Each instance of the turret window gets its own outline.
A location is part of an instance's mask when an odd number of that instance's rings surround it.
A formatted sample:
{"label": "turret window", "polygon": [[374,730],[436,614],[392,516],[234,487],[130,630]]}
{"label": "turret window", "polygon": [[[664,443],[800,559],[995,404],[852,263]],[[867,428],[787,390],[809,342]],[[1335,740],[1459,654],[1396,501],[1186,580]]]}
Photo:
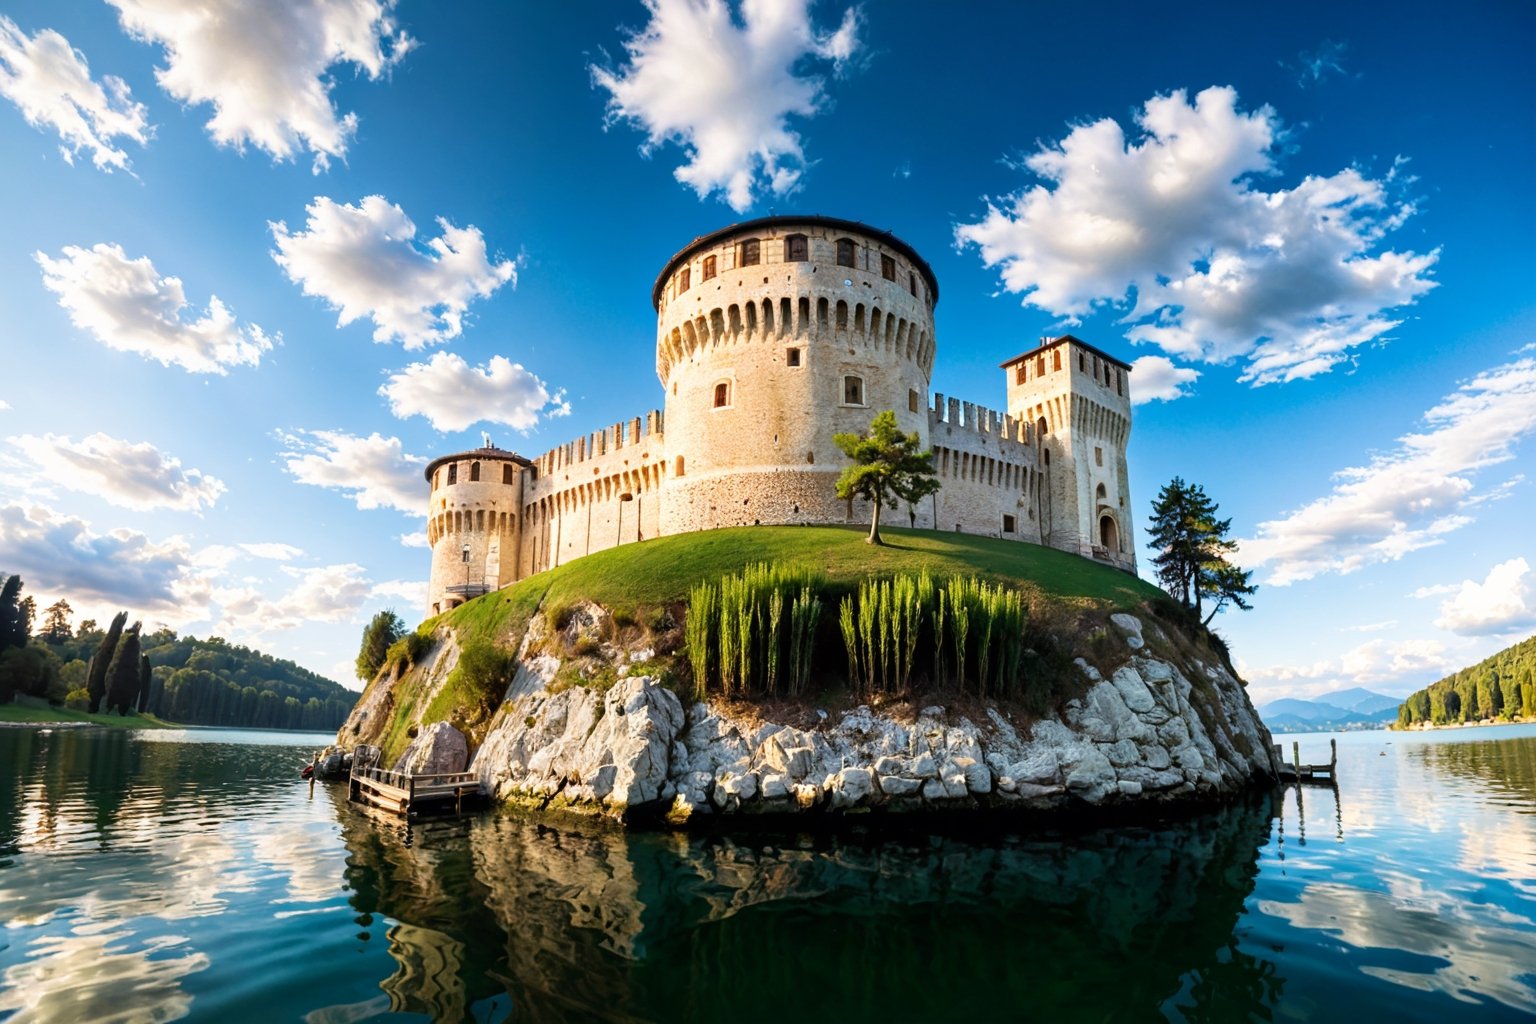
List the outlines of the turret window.
{"label": "turret window", "polygon": [[802,234],[793,234],[786,237],[784,241],[784,261],[789,262],[802,262],[808,260],[808,241],[806,236]]}
{"label": "turret window", "polygon": [[846,375],[843,379],[843,404],[854,406],[864,406],[864,383],[861,377],[854,375]]}
{"label": "turret window", "polygon": [[680,270],[677,279],[677,292],[680,294],[687,291],[690,287],[691,283],[691,268],[685,267]]}
{"label": "turret window", "polygon": [[915,274],[909,272],[909,291],[912,296],[917,296],[917,287]]}
{"label": "turret window", "polygon": [[1053,371],[1060,371],[1062,367],[1061,351],[1058,349],[1053,352]]}
{"label": "turret window", "polygon": [[892,281],[896,281],[896,268],[894,259],[891,256],[882,254],[881,259],[881,269],[882,277],[887,280]]}
{"label": "turret window", "polygon": [[791,347],[786,350],[786,365],[793,368],[801,366],[801,350],[797,347]]}
{"label": "turret window", "polygon": [[703,260],[702,273],[702,280],[710,280],[716,276],[717,258],[712,255],[707,257]]}
{"label": "turret window", "polygon": [[480,479],[480,462],[472,462],[470,468],[470,482],[478,482]]}
{"label": "turret window", "polygon": [[447,483],[450,485],[456,484],[457,480],[457,464],[451,464],[448,468],[448,478]]}
{"label": "turret window", "polygon": [[713,408],[725,408],[731,406],[731,390],[730,383],[726,381],[722,381],[715,384],[713,395]]}
{"label": "turret window", "polygon": [[503,484],[509,485],[513,483],[513,466],[510,464],[503,464]]}
{"label": "turret window", "polygon": [[843,238],[836,241],[836,261],[838,266],[855,267],[855,243],[851,239]]}
{"label": "turret window", "polygon": [[755,238],[742,241],[739,246],[738,255],[738,266],[752,266],[760,264],[760,241]]}

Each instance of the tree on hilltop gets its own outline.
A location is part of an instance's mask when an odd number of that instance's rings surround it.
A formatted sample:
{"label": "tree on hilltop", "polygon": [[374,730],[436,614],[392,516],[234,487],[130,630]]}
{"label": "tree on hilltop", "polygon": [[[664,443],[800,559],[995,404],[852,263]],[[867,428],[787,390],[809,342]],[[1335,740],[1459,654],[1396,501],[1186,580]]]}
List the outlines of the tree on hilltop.
{"label": "tree on hilltop", "polygon": [[406,633],[404,621],[390,608],[377,613],[364,629],[361,645],[355,664],[357,678],[367,681],[372,680],[385,662],[389,648]]}
{"label": "tree on hilltop", "polygon": [[71,639],[74,635],[69,623],[72,609],[67,600],[61,599],[46,608],[43,628],[38,636],[42,641],[51,645],[58,645]]}
{"label": "tree on hilltop", "polygon": [[867,433],[840,433],[833,436],[834,443],[855,463],[844,469],[836,483],[836,494],[840,499],[862,498],[872,503],[872,520],[867,544],[882,545],[879,528],[882,505],[887,505],[894,510],[899,500],[915,503],[940,488],[932,463],[933,453],[919,451],[920,440],[917,433],[906,434],[900,430],[893,411],[885,410],[875,416]]}
{"label": "tree on hilltop", "polygon": [[[1207,496],[1200,485],[1187,484],[1177,476],[1160,490],[1153,504],[1149,540],[1158,553],[1153,559],[1159,583],[1206,625],[1228,604],[1247,611],[1251,606],[1246,599],[1258,589],[1249,582],[1252,575],[1227,559],[1238,545],[1227,537],[1231,519],[1216,519],[1218,505]],[[1212,601],[1209,614],[1204,614],[1204,605],[1207,598]]]}

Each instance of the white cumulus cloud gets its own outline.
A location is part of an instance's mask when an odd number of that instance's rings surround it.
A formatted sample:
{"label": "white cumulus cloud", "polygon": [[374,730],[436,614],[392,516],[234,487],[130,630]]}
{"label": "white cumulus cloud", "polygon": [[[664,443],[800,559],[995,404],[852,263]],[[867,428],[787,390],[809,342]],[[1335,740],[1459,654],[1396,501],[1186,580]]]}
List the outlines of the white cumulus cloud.
{"label": "white cumulus cloud", "polygon": [[1401,322],[1388,314],[1435,286],[1428,276],[1439,255],[1377,250],[1384,237],[1414,212],[1412,206],[1389,197],[1398,169],[1378,181],[1350,167],[1327,177],[1306,176],[1294,189],[1263,190],[1255,180],[1276,171],[1273,153],[1285,130],[1270,107],[1242,113],[1234,89],[1213,87],[1200,92],[1191,104],[1182,90],[1147,101],[1137,119],[1141,134],[1130,141],[1112,118],[1077,126],[1058,144],[1044,146],[1023,162],[1042,182],[989,205],[982,221],[957,226],[957,241],[977,247],[986,266],[999,268],[1003,286],[1032,305],[1075,321],[1103,305],[1124,308],[1129,340],[1155,344],[1170,355],[1213,362],[1246,361],[1239,379],[1258,385],[1316,376],[1351,358],[1351,350],[1385,335]]}
{"label": "white cumulus cloud", "polygon": [[1178,366],[1164,356],[1149,355],[1138,358],[1131,363],[1131,400],[1133,405],[1139,405],[1154,401],[1172,401],[1191,394],[1184,388],[1199,378],[1200,372],[1192,368]]}
{"label": "white cumulus cloud", "polygon": [[674,176],[703,198],[719,191],[736,212],[748,210],[760,189],[781,196],[795,190],[806,164],[800,136],[790,125],[790,117],[809,118],[825,105],[825,78],[810,69],[829,64],[839,72],[860,48],[858,8],[847,9],[837,30],[823,31],[811,23],[808,0],[742,0],[738,16],[725,0],[645,0],[651,21],[625,42],[629,62],[617,69],[593,65],[591,72],[594,83],[608,92],[608,123],[628,122],[646,133],[646,153],[672,141],[683,148],[687,159]]}
{"label": "white cumulus cloud", "polygon": [[144,610],[167,611],[182,607],[189,596],[185,585],[193,562],[189,546],[178,537],[158,542],[137,531],[119,528],[102,533],[94,531],[85,520],[38,505],[24,506],[13,503],[0,508],[0,565],[23,576],[30,588],[39,591],[62,591],[72,598]]}
{"label": "white cumulus cloud", "polygon": [[0,16],[0,94],[16,105],[28,122],[39,129],[52,128],[62,140],[60,152],[69,164],[82,148],[90,151],[93,164],[101,170],[128,169],[128,154],[114,144],[117,137],[144,145],[151,134],[144,106],[133,100],[127,83],[110,74],[97,81],[92,79],[85,56],[71,46],[66,38],[52,29],[42,29],[30,38],[8,17]]}
{"label": "white cumulus cloud", "polygon": [[89,249],[66,245],[57,260],[39,251],[33,255],[42,270],[44,286],[55,293],[73,323],[110,348],[133,353],[195,373],[226,374],[229,366],[258,365],[263,354],[272,349],[273,342],[258,325],[238,326],[232,312],[215,296],[211,296],[207,310],[200,316],[190,313],[182,282],[176,277],[161,277],[147,256],[130,260],[118,244],[99,243]]}
{"label": "white cumulus cloud", "polygon": [[1398,691],[1425,685],[1458,667],[1462,654],[1450,651],[1442,641],[1426,638],[1399,640],[1375,638],[1350,649],[1335,657],[1324,658],[1311,663],[1257,667],[1245,664],[1239,666],[1256,703],[1287,697],[1307,698],[1353,686],[1381,686]]}
{"label": "white cumulus cloud", "polygon": [[392,508],[411,515],[424,515],[427,490],[423,475],[426,458],[404,454],[401,441],[394,437],[386,438],[374,433],[365,438],[338,431],[320,430],[283,435],[285,464],[289,472],[302,483],[340,490],[353,500],[359,509]]}
{"label": "white cumulus cloud", "polygon": [[305,228],[291,233],[284,222],[269,223],[277,248],[272,257],[305,294],[321,298],[337,310],[339,327],[367,316],[374,324],[373,341],[384,343],[397,339],[410,350],[445,341],[462,333],[464,314],[473,299],[488,297],[504,283],[515,282],[516,266],[512,260],[490,261],[485,240],[477,227],[458,228],[440,217],[437,222],[442,233],[420,245],[416,243],[416,227],[399,206],[376,194],[351,207],[320,196],[307,206]]}
{"label": "white cumulus cloud", "polygon": [[428,537],[425,531],[420,531],[416,532],[400,534],[398,539],[402,546],[408,548],[413,548],[426,549],[430,548]]}
{"label": "white cumulus cloud", "polygon": [[215,587],[211,596],[220,608],[214,630],[226,636],[258,638],[276,632],[296,629],[310,622],[342,623],[352,620],[370,594],[372,586],[362,566],[348,563],[309,568],[283,567],[282,572],[296,581],[290,589],[273,599],[252,587]]}
{"label": "white cumulus cloud", "polygon": [[388,399],[393,414],[402,420],[416,414],[426,417],[437,431],[462,431],[477,422],[500,423],[525,432],[537,424],[541,413],[550,417],[569,415],[570,409],[562,390],[552,395],[544,382],[531,372],[501,356],[493,356],[485,366],[472,367],[457,354],[437,352],[426,363],[415,363],[392,375],[378,393]]}
{"label": "white cumulus cloud", "polygon": [[1240,541],[1239,562],[1245,566],[1268,568],[1267,585],[1281,586],[1327,573],[1347,574],[1370,564],[1396,560],[1415,550],[1439,544],[1444,535],[1474,521],[1470,513],[1493,492],[1477,493],[1473,478],[1479,471],[1512,459],[1516,444],[1536,429],[1536,358],[1523,358],[1480,373],[1424,414],[1425,429],[1399,437],[1396,448],[1373,457],[1366,465],[1339,470],[1333,490],[1280,519],[1260,523],[1255,537]]}
{"label": "white cumulus cloud", "polygon": [[373,585],[368,595],[369,600],[373,602],[388,602],[392,600],[399,602],[408,610],[401,617],[410,620],[413,612],[425,606],[428,588],[425,580],[391,580],[381,582]]}
{"label": "white cumulus cloud", "polygon": [[138,510],[168,509],[196,512],[212,507],[226,490],[223,482],[194,468],[184,469],[179,459],[146,442],[134,443],[97,432],[76,442],[68,436],[22,435],[7,440],[40,467],[51,481],[66,488],[98,496],[118,506]]}
{"label": "white cumulus cloud", "polygon": [[1466,580],[1435,592],[1443,593],[1448,589],[1452,596],[1441,604],[1436,626],[1464,636],[1481,636],[1536,629],[1536,575],[1523,557],[1517,557],[1494,566],[1483,581]]}
{"label": "white cumulus cloud", "polygon": [[333,157],[343,157],[358,125],[355,114],[339,114],[331,98],[331,69],[340,64],[377,81],[413,47],[414,41],[394,24],[392,0],[284,0],[280,2],[214,0],[186,3],[176,0],[108,0],[117,8],[124,31],[137,39],[163,48],[165,64],[156,71],[157,82],[169,95],[189,105],[211,104],[215,111],[206,128],[219,145],[254,145],[282,161],[305,149],[312,153],[315,172],[325,169]]}

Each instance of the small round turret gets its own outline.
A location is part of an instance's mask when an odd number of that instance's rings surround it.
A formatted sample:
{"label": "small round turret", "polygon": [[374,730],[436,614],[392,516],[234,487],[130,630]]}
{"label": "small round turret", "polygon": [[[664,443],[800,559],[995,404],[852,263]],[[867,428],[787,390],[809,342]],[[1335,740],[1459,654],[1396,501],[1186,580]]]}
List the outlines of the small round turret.
{"label": "small round turret", "polygon": [[471,598],[497,589],[518,579],[519,519],[524,481],[523,469],[531,464],[526,458],[487,444],[482,448],[436,458],[424,470],[430,489],[427,534],[433,557],[427,602],[427,615],[437,615]]}

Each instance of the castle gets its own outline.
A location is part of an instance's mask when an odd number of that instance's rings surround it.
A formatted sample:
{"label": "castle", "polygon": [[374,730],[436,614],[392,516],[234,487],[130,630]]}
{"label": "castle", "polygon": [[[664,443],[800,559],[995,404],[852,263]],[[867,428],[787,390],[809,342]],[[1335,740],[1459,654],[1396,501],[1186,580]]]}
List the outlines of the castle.
{"label": "castle", "polygon": [[932,449],[941,490],[893,517],[918,526],[1049,545],[1134,572],[1126,451],[1130,426],[1129,365],[1067,334],[1001,363],[1006,379],[1006,413],[928,392],[936,349],[933,317],[939,286],[929,265],[903,240],[856,222],[821,216],[772,216],[735,224],[694,240],[667,261],[652,290],[658,317],[656,367],[665,406],[529,459],[491,445],[434,459],[424,471],[430,490],[427,530],[432,556],[427,615],[592,552],[663,535],[741,525],[868,524],[868,503],[837,499],[833,484],[848,461],[832,441],[835,433],[865,431],[876,412],[893,409],[901,428]]}

